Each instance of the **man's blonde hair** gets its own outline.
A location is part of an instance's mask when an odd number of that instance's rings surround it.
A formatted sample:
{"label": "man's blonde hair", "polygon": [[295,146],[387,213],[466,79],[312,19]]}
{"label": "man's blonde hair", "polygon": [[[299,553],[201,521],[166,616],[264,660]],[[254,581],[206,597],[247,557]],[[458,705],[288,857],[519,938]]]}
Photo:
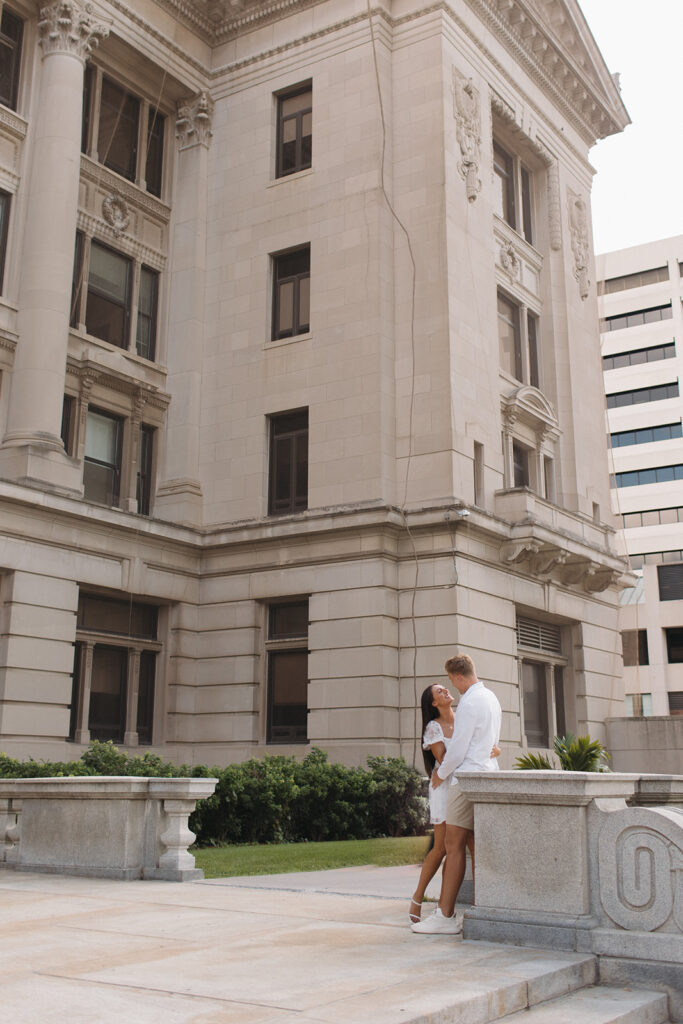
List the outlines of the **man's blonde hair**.
{"label": "man's blonde hair", "polygon": [[472,658],[465,654],[458,654],[446,660],[445,667],[447,674],[452,675],[457,675],[469,678],[476,678],[476,671]]}

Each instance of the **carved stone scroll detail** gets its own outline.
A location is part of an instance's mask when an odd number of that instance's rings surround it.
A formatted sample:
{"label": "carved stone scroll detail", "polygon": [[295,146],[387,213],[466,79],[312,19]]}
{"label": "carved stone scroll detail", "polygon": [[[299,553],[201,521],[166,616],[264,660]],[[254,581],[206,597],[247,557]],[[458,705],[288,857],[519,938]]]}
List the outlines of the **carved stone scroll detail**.
{"label": "carved stone scroll detail", "polygon": [[574,275],[579,285],[580,299],[585,300],[589,293],[590,281],[589,276],[590,250],[588,230],[588,211],[586,203],[581,197],[568,189],[568,216],[572,249],[574,257]]}
{"label": "carved stone scroll detail", "polygon": [[471,78],[467,78],[453,67],[453,83],[454,115],[456,122],[456,136],[461,150],[461,159],[458,165],[459,172],[465,181],[467,202],[474,202],[481,189],[481,181],[478,176],[480,159],[481,123],[479,92],[474,86]]}

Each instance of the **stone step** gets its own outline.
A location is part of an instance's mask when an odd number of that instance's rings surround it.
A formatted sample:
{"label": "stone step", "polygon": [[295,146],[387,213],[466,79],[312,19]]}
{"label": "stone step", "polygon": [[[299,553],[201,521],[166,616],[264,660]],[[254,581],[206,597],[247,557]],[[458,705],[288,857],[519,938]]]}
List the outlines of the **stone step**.
{"label": "stone step", "polygon": [[669,1021],[667,997],[661,993],[643,990],[620,989],[601,986],[591,986],[498,1019],[501,1024],[654,1024],[665,1024]]}

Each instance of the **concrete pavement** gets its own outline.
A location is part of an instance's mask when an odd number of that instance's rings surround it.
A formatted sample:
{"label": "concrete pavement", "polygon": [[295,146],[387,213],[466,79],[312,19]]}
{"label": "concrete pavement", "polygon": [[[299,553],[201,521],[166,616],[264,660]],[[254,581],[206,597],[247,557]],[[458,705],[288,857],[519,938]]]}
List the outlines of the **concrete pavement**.
{"label": "concrete pavement", "polygon": [[335,871],[187,883],[115,881],[0,871],[0,977],[3,1018],[13,1024],[284,1024],[401,1024],[457,1022],[483,1024],[592,982],[596,965],[591,957],[465,941],[456,936],[415,936],[408,928],[406,899],[417,875],[414,868],[354,868]]}

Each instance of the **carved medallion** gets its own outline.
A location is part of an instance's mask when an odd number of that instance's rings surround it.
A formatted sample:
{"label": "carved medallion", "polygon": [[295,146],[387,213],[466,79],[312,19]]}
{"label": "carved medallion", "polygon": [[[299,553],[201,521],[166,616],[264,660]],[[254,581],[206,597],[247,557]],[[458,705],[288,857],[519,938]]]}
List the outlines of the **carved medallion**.
{"label": "carved medallion", "polygon": [[114,233],[117,237],[127,230],[130,223],[130,216],[128,207],[121,193],[115,191],[108,195],[102,202],[102,214],[105,221],[112,229]]}

